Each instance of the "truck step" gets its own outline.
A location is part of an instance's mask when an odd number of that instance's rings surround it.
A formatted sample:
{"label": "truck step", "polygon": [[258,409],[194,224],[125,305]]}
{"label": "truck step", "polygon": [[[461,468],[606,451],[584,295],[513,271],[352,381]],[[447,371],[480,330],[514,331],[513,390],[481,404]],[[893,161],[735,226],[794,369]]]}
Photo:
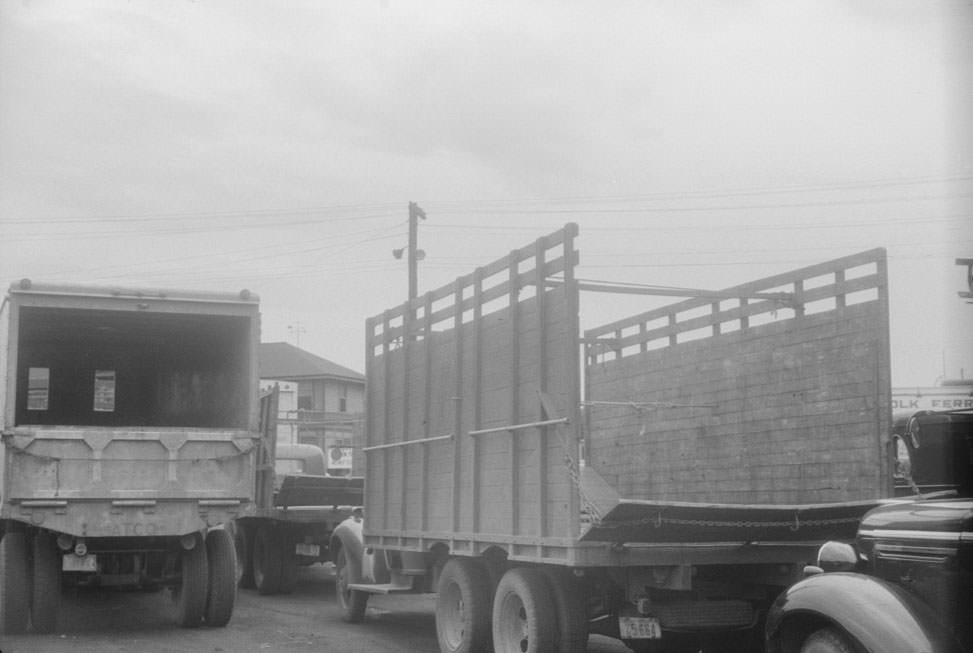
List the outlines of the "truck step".
{"label": "truck step", "polygon": [[372,594],[381,594],[386,595],[390,594],[413,593],[414,591],[411,584],[396,584],[394,583],[380,584],[356,583],[352,583],[347,586],[350,590],[361,591]]}

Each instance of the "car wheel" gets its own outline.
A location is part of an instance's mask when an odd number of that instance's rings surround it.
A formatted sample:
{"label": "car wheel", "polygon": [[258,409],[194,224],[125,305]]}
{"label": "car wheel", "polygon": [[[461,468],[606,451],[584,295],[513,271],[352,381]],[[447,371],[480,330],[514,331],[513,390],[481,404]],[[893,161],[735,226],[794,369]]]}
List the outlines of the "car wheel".
{"label": "car wheel", "polygon": [[855,648],[846,637],[833,628],[824,628],[814,632],[805,639],[801,646],[800,653],[855,653]]}

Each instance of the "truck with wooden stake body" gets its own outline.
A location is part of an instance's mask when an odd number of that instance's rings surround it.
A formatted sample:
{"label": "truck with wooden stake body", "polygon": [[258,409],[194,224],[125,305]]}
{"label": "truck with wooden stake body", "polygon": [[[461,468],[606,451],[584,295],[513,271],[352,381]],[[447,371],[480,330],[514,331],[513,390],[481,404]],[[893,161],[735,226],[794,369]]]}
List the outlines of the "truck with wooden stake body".
{"label": "truck with wooden stake body", "polygon": [[3,373],[0,472],[0,632],[51,632],[56,628],[62,584],[157,588],[171,592],[173,618],[183,627],[224,626],[232,616],[236,588],[234,543],[221,525],[252,507],[257,420],[259,299],[248,291],[229,293],[45,284],[25,280],[12,284],[0,312],[0,369]]}
{"label": "truck with wooden stake body", "polygon": [[262,437],[256,452],[258,467],[254,508],[231,523],[229,529],[233,536],[237,554],[239,586],[265,595],[287,593],[293,591],[299,567],[331,561],[330,544],[334,527],[356,512],[360,512],[363,482],[361,477],[334,477],[327,474],[323,451],[318,446],[307,444],[278,444],[276,438],[276,420],[278,412],[279,386],[275,386],[262,394],[260,418]]}
{"label": "truck with wooden stake body", "polygon": [[616,637],[637,651],[759,651],[764,616],[776,596],[795,581],[822,541],[852,539],[861,515],[891,492],[889,347],[885,251],[874,250],[715,292],[681,291],[688,299],[585,331],[580,327],[580,292],[646,293],[646,287],[588,282],[578,278],[577,226],[571,224],[448,285],[366,321],[367,380],[364,513],[336,528],[332,550],[337,564],[337,598],[347,621],[362,621],[370,595],[436,592],[436,628],[441,651],[585,651],[589,633]]}

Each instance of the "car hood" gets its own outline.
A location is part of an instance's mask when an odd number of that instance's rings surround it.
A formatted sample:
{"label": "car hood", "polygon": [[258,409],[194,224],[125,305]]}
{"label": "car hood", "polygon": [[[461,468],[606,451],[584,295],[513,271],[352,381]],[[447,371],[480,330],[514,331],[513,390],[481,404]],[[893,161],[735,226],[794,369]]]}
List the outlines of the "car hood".
{"label": "car hood", "polygon": [[965,534],[973,541],[973,498],[952,499],[890,503],[871,510],[862,520],[859,531],[863,535],[871,534],[876,535],[889,531],[899,531],[936,532]]}

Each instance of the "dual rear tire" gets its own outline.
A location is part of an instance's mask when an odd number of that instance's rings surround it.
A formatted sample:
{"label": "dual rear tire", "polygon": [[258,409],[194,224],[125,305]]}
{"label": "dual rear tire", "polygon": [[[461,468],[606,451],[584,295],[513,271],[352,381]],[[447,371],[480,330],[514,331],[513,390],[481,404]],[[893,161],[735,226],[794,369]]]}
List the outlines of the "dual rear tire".
{"label": "dual rear tire", "polygon": [[208,533],[204,541],[198,541],[192,549],[182,551],[180,555],[180,585],[174,589],[172,596],[176,611],[176,622],[184,628],[194,628],[204,624],[211,627],[223,627],[229,622],[233,610],[237,580],[236,575],[236,554],[232,536],[224,529],[214,529]]}
{"label": "dual rear tire", "polygon": [[0,633],[17,634],[26,632],[29,622],[36,633],[51,633],[56,627],[61,595],[61,557],[52,534],[45,531],[37,532],[28,547],[28,538],[23,531],[12,531],[5,534],[0,542]]}
{"label": "dual rear tire", "polygon": [[4,534],[0,542],[0,633],[11,635],[25,632],[28,625],[30,608],[29,575],[29,559],[26,538],[23,532],[11,531]]}
{"label": "dual rear tire", "polygon": [[292,592],[296,582],[296,558],[294,552],[294,544],[286,533],[279,531],[268,524],[263,524],[256,527],[256,531],[252,538],[252,549],[251,547],[253,585],[261,595],[286,594]]}
{"label": "dual rear tire", "polygon": [[494,591],[486,565],[475,559],[453,558],[446,563],[440,576],[436,608],[437,634],[441,650],[453,653],[484,653],[492,650],[498,653],[543,653],[551,651],[562,653],[583,653],[587,648],[587,619],[580,592],[566,570],[522,567],[511,569],[502,575]]}

